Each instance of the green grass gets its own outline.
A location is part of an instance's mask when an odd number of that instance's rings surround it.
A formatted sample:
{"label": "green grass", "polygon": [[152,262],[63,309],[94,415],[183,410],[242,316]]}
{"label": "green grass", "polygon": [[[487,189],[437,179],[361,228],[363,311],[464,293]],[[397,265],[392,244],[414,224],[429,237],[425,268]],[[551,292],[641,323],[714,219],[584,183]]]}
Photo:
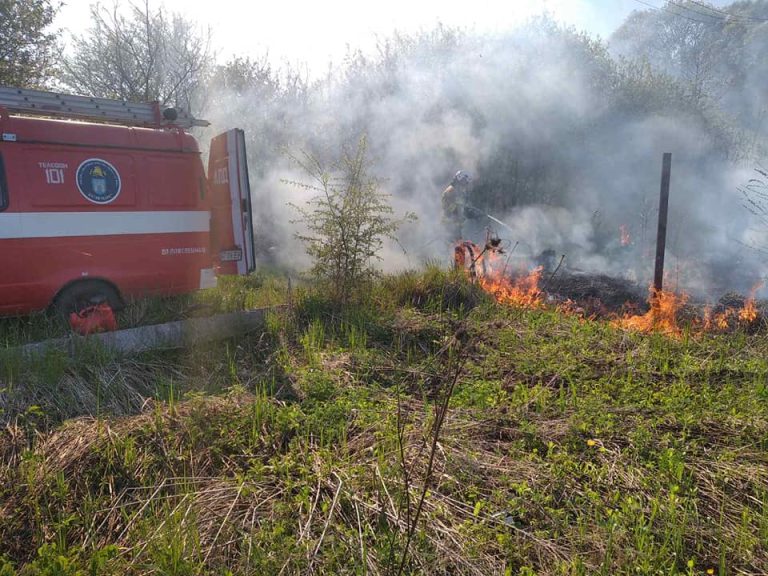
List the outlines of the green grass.
{"label": "green grass", "polygon": [[[435,454],[434,469],[404,571],[409,574],[579,575],[584,574],[768,574],[768,337],[758,334],[688,336],[678,340],[623,332],[605,324],[549,312],[500,307],[457,276],[435,269],[385,278],[367,290],[366,300],[340,309],[317,292],[298,290],[291,313],[269,316],[264,334],[196,350],[136,359],[103,357],[96,352],[72,365],[68,359],[48,360],[56,369],[35,376],[66,404],[73,375],[102,387],[102,411],[129,414],[118,418],[100,414],[62,421],[77,410],[52,411],[49,405],[17,406],[0,438],[0,557],[0,574],[396,574],[427,470],[430,437],[438,404],[455,373],[460,372]],[[130,382],[143,401],[113,409]],[[254,296],[245,285],[232,300],[235,309]],[[33,371],[25,366],[14,373],[17,385]]]}
{"label": "green grass", "polygon": [[[215,393],[238,381],[238,371],[254,374],[264,370],[272,373],[274,366],[263,362],[272,351],[273,343],[262,335],[175,351],[149,352],[136,357],[123,357],[102,348],[94,340],[75,341],[75,354],[52,348],[41,355],[25,356],[14,346],[72,333],[65,322],[54,315],[40,313],[24,318],[0,318],[0,401],[0,424],[21,418],[38,426],[51,426],[69,417],[87,414],[92,416],[130,414],[141,409],[147,399],[166,400],[174,394],[190,391]],[[152,298],[132,303],[118,314],[118,325],[123,328],[282,304],[288,298],[287,279],[283,276],[262,272],[246,277],[222,277],[217,288],[172,298]]]}
{"label": "green grass", "polygon": [[[217,287],[178,296],[157,296],[138,299],[129,302],[115,315],[119,328],[130,328],[143,325],[156,324],[195,317],[271,306],[285,303],[288,289],[287,277],[268,271],[260,271],[247,276],[223,276],[219,278]],[[0,350],[31,342],[68,335],[72,332],[67,322],[52,311],[42,311],[23,317],[10,317],[0,318]]]}

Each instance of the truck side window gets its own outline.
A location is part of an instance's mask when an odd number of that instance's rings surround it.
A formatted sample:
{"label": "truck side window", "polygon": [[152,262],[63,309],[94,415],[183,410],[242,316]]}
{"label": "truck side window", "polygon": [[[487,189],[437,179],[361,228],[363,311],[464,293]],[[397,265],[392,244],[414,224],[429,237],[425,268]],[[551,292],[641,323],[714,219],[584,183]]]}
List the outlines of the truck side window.
{"label": "truck side window", "polygon": [[9,202],[6,174],[4,165],[4,161],[2,156],[0,153],[0,211],[5,210],[8,206]]}

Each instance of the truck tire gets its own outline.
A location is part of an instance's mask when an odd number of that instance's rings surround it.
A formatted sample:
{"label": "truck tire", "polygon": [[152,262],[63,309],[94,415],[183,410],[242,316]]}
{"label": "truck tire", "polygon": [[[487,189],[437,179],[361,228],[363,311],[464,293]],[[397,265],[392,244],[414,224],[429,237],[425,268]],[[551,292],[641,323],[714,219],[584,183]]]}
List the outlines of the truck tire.
{"label": "truck tire", "polygon": [[114,311],[122,308],[123,302],[117,290],[107,282],[96,280],[83,280],[68,285],[57,295],[53,302],[53,309],[67,318],[71,312],[77,312],[90,306],[106,302]]}

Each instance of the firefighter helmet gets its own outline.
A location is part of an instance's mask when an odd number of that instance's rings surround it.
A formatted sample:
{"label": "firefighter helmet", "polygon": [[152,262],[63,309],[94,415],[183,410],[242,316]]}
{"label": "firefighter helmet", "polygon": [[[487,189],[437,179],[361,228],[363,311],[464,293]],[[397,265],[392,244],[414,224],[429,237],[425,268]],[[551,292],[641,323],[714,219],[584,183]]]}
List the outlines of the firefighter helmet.
{"label": "firefighter helmet", "polygon": [[460,170],[455,173],[452,184],[469,184],[471,179],[470,174],[462,170]]}

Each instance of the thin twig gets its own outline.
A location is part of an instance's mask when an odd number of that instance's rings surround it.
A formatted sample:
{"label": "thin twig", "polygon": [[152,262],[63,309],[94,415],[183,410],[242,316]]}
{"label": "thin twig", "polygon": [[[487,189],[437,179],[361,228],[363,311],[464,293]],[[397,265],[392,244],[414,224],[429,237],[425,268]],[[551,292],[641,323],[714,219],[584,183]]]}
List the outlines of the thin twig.
{"label": "thin twig", "polygon": [[314,561],[320,549],[333,516],[343,484],[343,481],[337,476],[339,483],[335,494],[322,532],[309,563],[308,572],[312,574]]}
{"label": "thin twig", "polygon": [[217,531],[206,555],[204,559],[204,563],[206,566],[209,557],[215,546],[216,542],[222,531],[224,526],[227,522],[230,516],[232,511],[236,505],[244,488],[244,484],[241,484],[236,496],[229,508]]}
{"label": "thin twig", "polygon": [[451,397],[465,365],[467,357],[460,348],[457,356],[453,375],[436,414],[428,463],[418,504],[413,519],[413,523],[408,526],[408,531],[405,545],[397,573],[398,576],[402,575],[407,561],[410,545],[416,530],[420,516],[422,512],[434,468],[436,454],[438,449],[440,432],[448,412]]}
{"label": "thin twig", "polygon": [[367,573],[367,557],[363,538],[361,518],[360,515],[359,507],[357,502],[353,502],[354,504],[356,514],[358,529],[358,533],[360,545],[361,560],[361,564]]}
{"label": "thin twig", "polygon": [[127,532],[137,517],[142,514],[144,510],[148,507],[155,497],[165,485],[167,479],[163,479],[163,481],[159,484],[150,497],[146,500],[141,508],[135,513],[131,519],[127,524],[116,540],[117,542],[121,541],[123,537]]}
{"label": "thin twig", "polygon": [[566,256],[563,254],[557,266],[550,276],[545,282],[542,288],[546,288],[549,284],[552,281],[559,270]]}
{"label": "thin twig", "polygon": [[517,240],[515,244],[508,254],[505,263],[501,276],[506,278],[506,272],[512,255],[516,249],[519,244],[519,240],[518,242]]}

